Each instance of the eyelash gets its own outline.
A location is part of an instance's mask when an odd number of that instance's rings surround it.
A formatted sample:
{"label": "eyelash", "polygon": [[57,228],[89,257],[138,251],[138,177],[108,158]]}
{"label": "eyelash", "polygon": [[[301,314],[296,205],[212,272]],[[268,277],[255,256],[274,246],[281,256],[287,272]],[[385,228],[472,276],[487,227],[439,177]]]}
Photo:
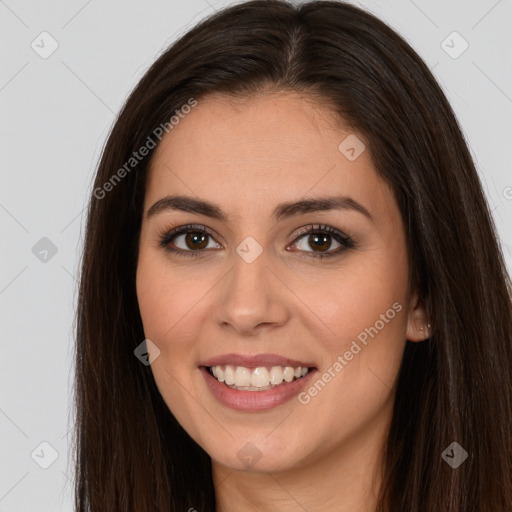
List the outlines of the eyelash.
{"label": "eyelash", "polygon": [[[309,255],[306,257],[311,257],[320,260],[338,255],[347,249],[351,249],[355,247],[355,243],[352,238],[348,236],[336,229],[326,225],[309,225],[299,232],[293,242],[293,244],[306,235],[319,234],[329,234],[342,246],[334,251],[329,253],[318,253],[306,251]],[[201,225],[195,225],[189,224],[164,232],[159,235],[160,240],[158,245],[170,252],[179,256],[192,257],[198,257],[204,250],[184,250],[168,247],[172,240],[178,236],[185,233],[197,233],[209,236],[215,238],[213,233],[208,229]]]}

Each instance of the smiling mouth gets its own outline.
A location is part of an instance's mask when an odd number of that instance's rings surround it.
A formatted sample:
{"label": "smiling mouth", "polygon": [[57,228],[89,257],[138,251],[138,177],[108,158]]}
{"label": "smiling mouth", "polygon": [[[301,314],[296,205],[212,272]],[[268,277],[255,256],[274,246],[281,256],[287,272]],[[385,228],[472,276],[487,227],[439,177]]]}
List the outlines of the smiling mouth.
{"label": "smiling mouth", "polygon": [[218,365],[205,367],[212,376],[218,381],[225,384],[230,389],[245,391],[266,391],[286,384],[302,378],[315,368],[311,367],[300,367],[282,366],[247,368],[247,367],[231,365]]}

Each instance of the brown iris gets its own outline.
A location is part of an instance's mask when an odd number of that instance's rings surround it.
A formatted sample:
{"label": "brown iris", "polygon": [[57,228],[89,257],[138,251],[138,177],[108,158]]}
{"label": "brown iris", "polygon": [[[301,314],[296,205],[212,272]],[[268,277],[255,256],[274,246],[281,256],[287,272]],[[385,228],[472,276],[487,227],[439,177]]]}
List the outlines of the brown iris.
{"label": "brown iris", "polygon": [[329,249],[330,245],[330,236],[326,235],[318,234],[311,234],[308,238],[308,243],[312,243],[312,247],[316,247],[318,249]]}
{"label": "brown iris", "polygon": [[190,232],[185,235],[185,242],[187,246],[191,249],[201,249],[205,248],[208,244],[208,235],[198,232]]}

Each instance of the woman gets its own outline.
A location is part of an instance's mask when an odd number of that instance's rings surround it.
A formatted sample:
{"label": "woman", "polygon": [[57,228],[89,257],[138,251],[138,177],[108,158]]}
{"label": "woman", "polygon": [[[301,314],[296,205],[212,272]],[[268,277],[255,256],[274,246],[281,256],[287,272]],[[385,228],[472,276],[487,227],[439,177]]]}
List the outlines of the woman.
{"label": "woman", "polygon": [[512,312],[509,277],[477,173],[451,107],[427,67],[404,40],[375,17],[349,4],[321,1],[294,6],[281,0],[247,2],[220,11],[185,34],[155,62],[128,99],[103,150],[89,207],[77,319],[76,430],[77,510],[128,511],[299,510],[397,512],[504,512],[512,509]]}

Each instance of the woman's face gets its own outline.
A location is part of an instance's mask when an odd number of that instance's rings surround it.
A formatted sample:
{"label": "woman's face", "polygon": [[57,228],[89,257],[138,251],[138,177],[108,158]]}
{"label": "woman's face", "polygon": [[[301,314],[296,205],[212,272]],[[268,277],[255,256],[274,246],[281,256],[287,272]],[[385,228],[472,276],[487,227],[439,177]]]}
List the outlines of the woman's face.
{"label": "woman's face", "polygon": [[[274,93],[236,100],[217,95],[204,98],[163,139],[154,157],[147,183],[137,271],[137,293],[145,335],[160,351],[153,349],[151,366],[157,386],[172,413],[193,439],[207,451],[216,463],[235,469],[276,472],[312,463],[328,455],[353,453],[381,442],[392,412],[394,389],[406,339],[421,340],[424,314],[414,295],[408,296],[408,264],[402,219],[390,188],[377,175],[362,136],[341,127],[327,108],[290,93]],[[173,236],[166,233],[187,225],[193,225]],[[241,387],[254,386],[249,389],[233,389],[225,381]],[[216,379],[205,367],[215,366]]]}

